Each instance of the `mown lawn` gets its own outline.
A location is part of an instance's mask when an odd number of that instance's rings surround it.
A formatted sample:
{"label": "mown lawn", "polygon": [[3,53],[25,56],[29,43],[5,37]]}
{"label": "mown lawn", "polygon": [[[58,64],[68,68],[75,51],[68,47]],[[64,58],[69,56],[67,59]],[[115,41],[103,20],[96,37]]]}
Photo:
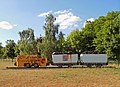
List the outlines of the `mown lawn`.
{"label": "mown lawn", "polygon": [[14,63],[10,61],[0,61],[0,87],[120,87],[120,67],[114,68],[61,68],[43,69],[5,69],[6,66],[13,66]]}

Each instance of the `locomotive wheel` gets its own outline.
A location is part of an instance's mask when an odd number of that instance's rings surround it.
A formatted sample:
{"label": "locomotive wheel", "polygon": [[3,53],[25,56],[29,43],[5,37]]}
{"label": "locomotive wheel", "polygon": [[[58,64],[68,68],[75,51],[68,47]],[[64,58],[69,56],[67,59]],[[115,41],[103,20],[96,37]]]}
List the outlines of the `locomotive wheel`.
{"label": "locomotive wheel", "polygon": [[15,61],[14,65],[17,66],[17,63]]}
{"label": "locomotive wheel", "polygon": [[27,68],[30,68],[31,67],[29,63],[25,64],[26,69]]}
{"label": "locomotive wheel", "polygon": [[38,68],[39,66],[36,62],[34,65],[34,68]]}

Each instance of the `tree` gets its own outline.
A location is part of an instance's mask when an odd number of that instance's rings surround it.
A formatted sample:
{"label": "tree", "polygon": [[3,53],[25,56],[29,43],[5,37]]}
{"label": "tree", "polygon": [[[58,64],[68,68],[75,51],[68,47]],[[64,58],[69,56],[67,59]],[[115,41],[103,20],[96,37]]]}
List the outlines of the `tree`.
{"label": "tree", "polygon": [[82,51],[86,52],[89,51],[94,52],[95,50],[95,46],[93,45],[93,41],[96,36],[95,35],[94,22],[90,22],[84,27],[86,28],[82,28],[82,37],[83,35],[82,39],[82,43],[83,45],[82,46],[84,47]]}
{"label": "tree", "polygon": [[104,39],[103,37],[104,41],[103,39],[103,44],[106,50],[107,55],[108,53],[109,58],[116,59],[120,59],[120,29],[119,25],[120,27],[119,22],[120,22],[118,16],[120,13],[120,12],[111,12],[110,14],[109,12],[106,18],[109,20],[106,21],[104,27],[103,25],[103,29]]}
{"label": "tree", "polygon": [[99,17],[99,18],[95,20],[94,24],[95,32],[96,37],[94,38],[93,43],[96,48],[95,47],[96,51],[98,51],[100,53],[105,53],[105,49],[103,45],[103,38],[101,38],[105,36],[104,35],[102,31],[103,29],[104,24],[106,20],[106,17],[102,16]]}
{"label": "tree", "polygon": [[109,58],[114,59],[120,59],[120,23],[119,25],[120,21],[120,17],[119,19],[120,12],[118,11],[114,12],[109,12],[106,17],[102,17],[102,21],[100,16],[98,19],[98,21],[101,23],[95,22],[98,23],[97,26],[98,28],[99,26],[99,30],[95,30],[97,31],[96,34],[96,39],[95,37],[94,41],[96,48],[96,50],[103,52],[106,52]]}
{"label": "tree", "polygon": [[20,32],[19,31],[20,39],[18,42],[18,50],[16,47],[16,51],[17,53],[20,52],[20,54],[36,54],[38,50],[37,51],[36,43],[35,39],[34,32],[31,28],[26,29],[28,30],[22,30],[24,31]]}
{"label": "tree", "polygon": [[46,40],[51,42],[55,42],[56,38],[56,34],[58,33],[58,29],[59,25],[54,25],[55,20],[56,20],[52,14],[48,14],[45,19],[46,22],[44,26],[43,27],[45,31],[45,38]]}
{"label": "tree", "polygon": [[44,31],[45,29],[45,38],[44,39],[45,47],[42,52],[43,52],[46,57],[47,57],[50,62],[51,60],[51,54],[55,51],[55,47],[57,39],[56,38],[56,34],[58,33],[58,29],[59,25],[55,25],[54,23],[56,19],[54,17],[52,14],[50,14],[46,16],[45,20],[46,22],[44,26],[43,27]]}
{"label": "tree", "polygon": [[56,46],[56,50],[59,52],[64,52],[64,49],[63,44],[65,41],[64,37],[65,33],[64,35],[61,31],[58,36],[58,38]]}
{"label": "tree", "polygon": [[2,58],[3,53],[2,48],[3,50],[2,43],[0,43],[0,44],[0,58]]}
{"label": "tree", "polygon": [[43,42],[44,40],[44,36],[43,38],[40,34],[40,37],[36,39],[37,45],[36,46],[39,53],[39,57],[45,57],[43,49],[44,51],[45,48],[45,43]]}
{"label": "tree", "polygon": [[69,46],[68,45],[69,51],[74,52],[78,52],[82,50],[83,50],[82,45],[83,45],[82,42],[82,34],[80,30],[76,29],[77,30],[73,30],[67,38],[67,43]]}
{"label": "tree", "polygon": [[6,44],[4,55],[5,57],[12,58],[12,62],[15,56],[15,49],[14,49],[16,45],[17,44],[13,41],[15,40],[8,40],[7,39]]}
{"label": "tree", "polygon": [[31,28],[26,29],[28,30],[24,30],[21,32],[19,32],[20,37],[20,41],[25,41],[25,40],[29,42],[27,43],[33,42],[34,39],[35,41],[34,32]]}

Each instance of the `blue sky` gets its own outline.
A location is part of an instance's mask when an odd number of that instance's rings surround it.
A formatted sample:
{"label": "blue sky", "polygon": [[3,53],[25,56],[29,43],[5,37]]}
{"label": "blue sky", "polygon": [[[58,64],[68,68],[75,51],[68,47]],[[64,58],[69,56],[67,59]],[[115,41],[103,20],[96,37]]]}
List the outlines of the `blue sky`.
{"label": "blue sky", "polygon": [[73,30],[77,28],[80,29],[82,28],[86,20],[90,20],[92,21],[100,16],[104,16],[110,11],[120,11],[120,0],[0,0],[0,43],[1,41],[3,46],[5,45],[5,41],[11,39],[15,40],[16,43],[19,39],[18,31],[19,32],[28,28],[32,28],[34,31],[36,37],[39,37],[40,35],[44,36],[44,31],[42,27],[43,27],[45,20],[45,15],[49,14],[47,13],[52,13],[57,19],[55,23],[56,24],[60,24],[59,31],[62,31],[66,36]]}

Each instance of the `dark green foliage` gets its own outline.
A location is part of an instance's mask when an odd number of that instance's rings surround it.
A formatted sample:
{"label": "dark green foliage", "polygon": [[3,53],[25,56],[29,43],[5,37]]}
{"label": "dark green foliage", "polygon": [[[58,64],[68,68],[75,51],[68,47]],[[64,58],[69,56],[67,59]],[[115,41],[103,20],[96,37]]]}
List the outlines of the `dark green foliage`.
{"label": "dark green foliage", "polygon": [[4,50],[4,55],[3,56],[5,57],[14,59],[15,55],[15,48],[16,44],[15,44],[14,40],[7,40],[6,43],[5,52]]}
{"label": "dark green foliage", "polygon": [[3,50],[2,43],[0,43],[0,58],[4,57],[3,56],[3,53],[2,48]]}
{"label": "dark green foliage", "polygon": [[59,52],[64,52],[65,50],[63,46],[65,41],[64,36],[64,35],[61,31],[58,36],[58,39],[56,45],[56,50]]}

